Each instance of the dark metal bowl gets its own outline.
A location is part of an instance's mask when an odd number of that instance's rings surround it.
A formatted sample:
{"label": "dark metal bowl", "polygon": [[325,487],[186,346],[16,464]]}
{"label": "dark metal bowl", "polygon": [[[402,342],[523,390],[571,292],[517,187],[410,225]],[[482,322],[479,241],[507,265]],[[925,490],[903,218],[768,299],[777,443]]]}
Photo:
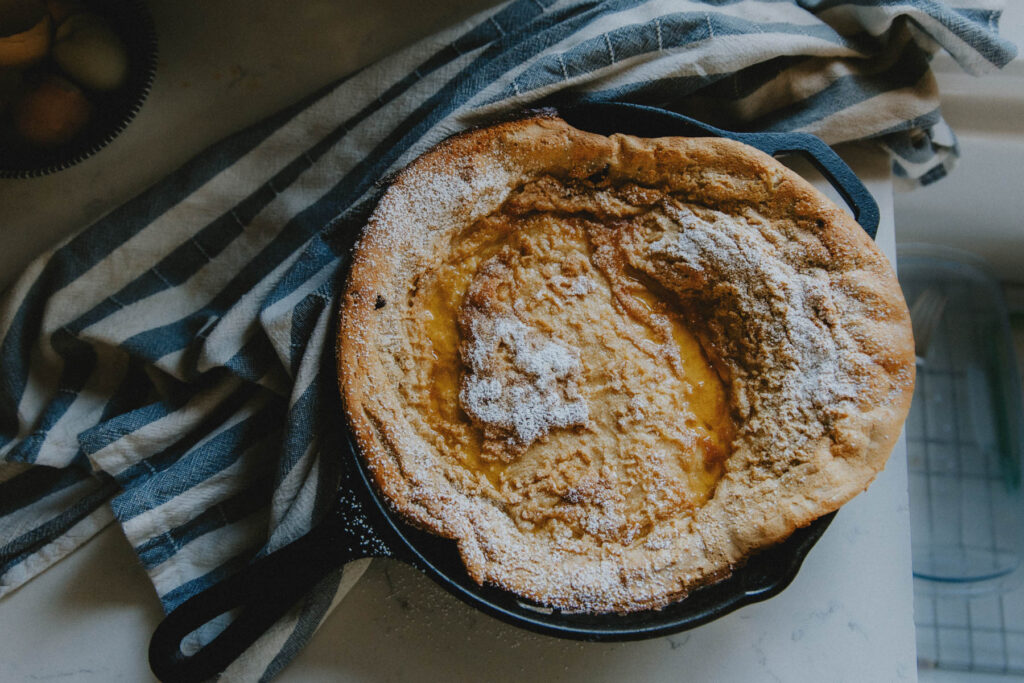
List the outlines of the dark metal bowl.
{"label": "dark metal bowl", "polygon": [[[124,43],[128,54],[129,71],[126,82],[117,90],[107,93],[87,92],[87,96],[93,105],[93,116],[85,128],[68,143],[55,148],[42,148],[17,141],[13,136],[0,137],[0,178],[25,178],[45,175],[65,169],[91,156],[107,145],[125,129],[141,108],[150,90],[156,74],[157,58],[157,38],[152,18],[144,2],[140,0],[89,0],[83,4],[88,11],[103,18]],[[31,71],[46,66],[49,72],[60,74],[60,70],[48,56],[43,65],[30,67]],[[0,125],[9,130],[11,122],[0,115]]]}

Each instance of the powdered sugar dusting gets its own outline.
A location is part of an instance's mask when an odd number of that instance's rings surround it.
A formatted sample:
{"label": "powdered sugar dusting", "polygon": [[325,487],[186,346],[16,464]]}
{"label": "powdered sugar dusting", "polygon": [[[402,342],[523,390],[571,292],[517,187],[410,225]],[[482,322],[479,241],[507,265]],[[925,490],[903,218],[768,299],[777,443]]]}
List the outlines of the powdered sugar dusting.
{"label": "powdered sugar dusting", "polygon": [[[385,254],[398,255],[401,260],[414,260],[425,264],[440,243],[428,238],[429,233],[455,230],[493,212],[506,200],[514,184],[513,172],[500,163],[468,163],[465,159],[450,157],[442,172],[414,165],[397,176],[394,187],[401,191],[389,191],[380,201],[361,241],[371,239]],[[445,156],[443,147],[435,152]],[[370,254],[362,254],[364,260],[370,258]]]}
{"label": "powdered sugar dusting", "polygon": [[507,315],[475,315],[470,324],[469,342],[463,347],[463,357],[468,369],[459,397],[465,411],[492,432],[499,432],[521,446],[527,446],[554,428],[565,428],[586,423],[589,415],[588,405],[578,389],[578,376],[581,368],[578,353],[532,330],[515,317]]}
{"label": "powdered sugar dusting", "polygon": [[568,278],[561,275],[556,275],[551,278],[551,284],[555,289],[563,294],[570,296],[583,296],[593,291],[597,286],[593,280],[586,275],[578,275],[572,278]]}
{"label": "powdered sugar dusting", "polygon": [[729,308],[739,314],[745,328],[744,335],[761,349],[771,349],[772,365],[759,367],[755,381],[762,386],[771,385],[771,391],[757,392],[776,414],[781,408],[790,413],[814,411],[856,398],[858,391],[857,366],[869,362],[843,332],[828,325],[835,308],[827,274],[819,269],[798,270],[778,255],[759,231],[753,230],[740,218],[716,212],[705,212],[700,218],[685,207],[665,203],[663,210],[675,227],[649,246],[650,257],[711,281],[718,294],[729,299]]}

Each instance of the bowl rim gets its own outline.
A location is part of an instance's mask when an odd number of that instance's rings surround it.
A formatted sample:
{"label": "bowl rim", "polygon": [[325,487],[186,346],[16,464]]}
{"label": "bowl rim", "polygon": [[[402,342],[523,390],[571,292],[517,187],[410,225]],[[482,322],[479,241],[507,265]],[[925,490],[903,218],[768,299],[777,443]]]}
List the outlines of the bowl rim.
{"label": "bowl rim", "polygon": [[75,165],[94,155],[109,144],[124,131],[135,118],[151,92],[155,79],[159,54],[159,48],[155,24],[146,3],[142,0],[121,0],[111,3],[101,3],[132,11],[138,33],[141,37],[139,43],[145,45],[145,59],[140,70],[142,74],[141,83],[124,114],[113,127],[108,129],[91,144],[76,154],[45,165],[34,167],[7,167],[0,160],[0,179],[24,179],[40,177],[55,173]]}

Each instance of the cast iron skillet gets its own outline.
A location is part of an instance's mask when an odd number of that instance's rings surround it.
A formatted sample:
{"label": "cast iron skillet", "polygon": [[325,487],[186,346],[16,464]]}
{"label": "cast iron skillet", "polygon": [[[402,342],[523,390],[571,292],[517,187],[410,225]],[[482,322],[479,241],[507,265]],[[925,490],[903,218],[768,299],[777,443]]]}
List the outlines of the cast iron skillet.
{"label": "cast iron skillet", "polygon": [[[628,614],[568,614],[531,604],[511,593],[492,586],[478,586],[467,574],[453,542],[411,527],[392,512],[373,486],[348,430],[333,444],[343,459],[343,476],[333,508],[321,523],[300,539],[251,564],[248,568],[183,603],[158,626],[151,641],[149,654],[152,671],[163,681],[203,681],[224,670],[319,581],[354,558],[388,557],[410,563],[466,603],[510,624],[547,635],[590,641],[627,641],[665,635],[699,626],[745,605],[772,597],[789,585],[812,546],[820,538],[836,513],[821,517],[806,528],[797,530],[787,541],[756,554],[726,580],[698,590],[686,598],[664,608]],[[809,158],[844,198],[867,233],[874,239],[879,219],[877,204],[853,173],[829,147],[813,135],[790,133],[731,133],[667,111],[639,105],[605,103],[587,105],[559,112],[573,126],[599,133],[624,132],[646,137],[671,136],[718,136],[739,140],[771,154],[799,153]],[[241,607],[237,616],[223,632],[199,652],[186,657],[178,647],[185,636],[222,613]]]}

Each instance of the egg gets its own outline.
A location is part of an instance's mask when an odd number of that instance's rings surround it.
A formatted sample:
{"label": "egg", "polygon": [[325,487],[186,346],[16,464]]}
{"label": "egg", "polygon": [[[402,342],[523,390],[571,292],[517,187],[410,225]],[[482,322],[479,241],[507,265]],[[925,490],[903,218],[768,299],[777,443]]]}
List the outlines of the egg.
{"label": "egg", "polygon": [[50,46],[51,34],[51,21],[42,3],[36,0],[0,0],[0,68],[11,68],[27,66],[44,58]]}
{"label": "egg", "polygon": [[128,55],[123,42],[103,19],[86,12],[69,16],[57,29],[52,52],[53,61],[69,76],[83,87],[96,91],[113,91],[125,84],[128,73]]}
{"label": "egg", "polygon": [[70,141],[87,125],[92,113],[92,106],[80,88],[66,79],[52,75],[44,78],[26,91],[13,107],[12,118],[16,131],[25,141],[43,147],[57,147]]}

